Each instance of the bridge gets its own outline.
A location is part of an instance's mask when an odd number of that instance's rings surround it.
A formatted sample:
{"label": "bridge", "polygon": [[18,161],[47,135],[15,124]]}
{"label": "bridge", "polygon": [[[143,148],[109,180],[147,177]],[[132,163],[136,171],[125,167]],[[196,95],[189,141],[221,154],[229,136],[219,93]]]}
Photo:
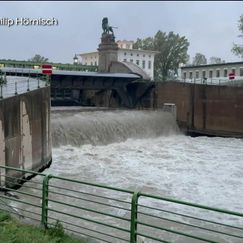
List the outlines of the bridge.
{"label": "bridge", "polygon": [[[82,91],[92,90],[96,90],[102,92],[109,90],[112,91],[118,101],[120,106],[129,108],[133,108],[145,94],[154,87],[153,83],[149,82],[143,82],[140,75],[131,73],[103,73],[93,72],[71,71],[53,70],[53,74],[51,76],[51,95],[52,105],[57,105],[61,104],[64,105],[70,103],[74,104],[81,105],[82,95]],[[41,79],[46,78],[42,73],[42,69],[24,68],[0,68],[1,72],[6,75],[22,76],[33,77]]]}
{"label": "bridge", "polygon": [[[99,69],[98,68],[97,66],[84,65],[78,64],[66,64],[58,63],[48,62],[44,64],[49,64],[53,66],[53,69],[58,70],[76,71],[95,72]],[[0,66],[1,68],[5,67],[10,68],[26,68],[39,69],[43,63],[40,63],[28,61],[7,60],[6,60],[0,60]]]}

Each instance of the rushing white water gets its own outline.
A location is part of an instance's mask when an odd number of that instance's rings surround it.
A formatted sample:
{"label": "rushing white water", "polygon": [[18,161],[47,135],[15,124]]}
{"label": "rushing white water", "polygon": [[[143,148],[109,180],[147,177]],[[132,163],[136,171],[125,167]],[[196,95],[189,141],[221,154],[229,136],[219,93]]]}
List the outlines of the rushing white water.
{"label": "rushing white water", "polygon": [[[216,138],[200,137],[194,138],[182,135],[179,131],[174,118],[171,114],[159,111],[83,111],[73,110],[59,110],[52,113],[53,151],[53,164],[44,172],[64,177],[126,189],[142,192],[169,198],[173,198],[214,207],[243,212],[242,202],[243,198],[243,140],[231,138]],[[180,208],[176,204],[168,208],[175,212],[185,212],[197,216],[202,214],[191,209]],[[232,218],[223,218],[224,223],[238,225],[243,223]],[[124,218],[128,216],[126,211],[118,211],[111,212]],[[149,206],[157,207],[157,202],[151,202],[147,200],[139,200]],[[172,242],[196,242],[194,241],[184,241],[173,235]],[[229,240],[223,237],[218,241],[223,242],[241,242],[236,240]],[[209,219],[213,213],[204,213],[203,217]],[[216,215],[217,221],[221,223],[221,215]],[[79,187],[75,186],[71,189],[79,191]],[[102,214],[98,220],[105,220]],[[111,191],[107,196],[114,196]],[[175,225],[170,225],[166,224],[174,229]],[[70,204],[70,198],[65,202]],[[197,230],[192,229],[192,234]],[[130,198],[123,198],[124,201]],[[65,211],[65,207],[60,209]]]}
{"label": "rushing white water", "polygon": [[53,164],[47,172],[74,179],[144,192],[165,197],[177,199],[219,208],[242,212],[243,208],[242,202],[243,198],[243,139],[225,138],[191,137],[180,134],[172,115],[159,111],[94,111],[90,112],[70,111],[59,111],[52,114],[53,143],[55,147],[53,151]]}
{"label": "rushing white water", "polygon": [[237,211],[243,211],[243,207],[242,203],[243,197],[243,141],[238,139],[229,138],[187,137],[183,135],[173,135],[169,136],[161,136],[156,138],[138,139],[129,139],[124,142],[98,146],[90,145],[84,145],[80,147],[67,146],[63,146],[53,149],[53,163],[49,171],[57,174],[91,182],[100,183],[112,186],[147,192],[160,195],[221,208],[226,208]]}
{"label": "rushing white water", "polygon": [[173,118],[169,113],[150,111],[118,111],[62,112],[52,114],[53,144],[57,146],[53,150],[53,163],[50,170],[63,176],[69,176],[78,179],[120,187],[146,191],[180,199],[203,203],[211,206],[224,207],[236,210],[243,210],[242,202],[243,196],[242,192],[243,188],[243,140],[231,138],[190,137],[179,134]]}
{"label": "rushing white water", "polygon": [[83,112],[72,112],[63,110],[52,114],[52,128],[53,146],[56,147],[62,145],[69,145],[80,146],[86,144],[101,145],[124,141],[129,138],[145,138],[156,137],[160,135],[166,135],[178,133],[178,128],[174,118],[170,113],[159,111],[105,111]]}

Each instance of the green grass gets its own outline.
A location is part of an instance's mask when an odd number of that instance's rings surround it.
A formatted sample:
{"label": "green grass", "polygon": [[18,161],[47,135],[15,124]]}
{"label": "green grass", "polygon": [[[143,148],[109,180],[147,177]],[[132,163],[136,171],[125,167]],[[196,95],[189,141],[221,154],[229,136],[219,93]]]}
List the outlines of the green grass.
{"label": "green grass", "polygon": [[13,218],[7,213],[0,210],[0,242],[9,243],[84,243],[84,241],[71,238],[71,237],[65,234],[63,228],[61,224],[57,223],[56,226],[47,230],[40,228],[42,227],[37,227],[30,225],[23,224]]}

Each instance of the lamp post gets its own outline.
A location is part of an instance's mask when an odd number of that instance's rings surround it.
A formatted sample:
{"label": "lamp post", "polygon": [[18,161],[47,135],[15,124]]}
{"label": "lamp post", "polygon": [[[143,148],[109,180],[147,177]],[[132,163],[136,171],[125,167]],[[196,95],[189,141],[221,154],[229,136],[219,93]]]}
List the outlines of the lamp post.
{"label": "lamp post", "polygon": [[73,59],[74,61],[74,65],[77,65],[78,63],[78,58],[76,53]]}

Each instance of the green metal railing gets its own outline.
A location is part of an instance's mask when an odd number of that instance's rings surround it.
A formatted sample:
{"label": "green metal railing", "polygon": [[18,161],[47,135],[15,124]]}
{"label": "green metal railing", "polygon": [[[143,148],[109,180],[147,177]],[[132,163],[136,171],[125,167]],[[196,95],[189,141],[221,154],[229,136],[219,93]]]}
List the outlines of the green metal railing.
{"label": "green metal railing", "polygon": [[[47,228],[60,222],[65,230],[70,233],[84,237],[88,237],[103,242],[128,242],[135,243],[145,239],[153,242],[243,242],[243,214],[236,212],[206,206],[138,192],[111,187],[48,174],[41,173],[4,166],[0,166],[0,174],[1,188],[15,193],[16,197],[10,196],[0,192],[0,205],[2,209],[26,219],[33,220],[39,222],[43,227]],[[32,180],[28,181],[30,175],[35,176]],[[13,189],[21,185],[23,185],[19,190]]]}
{"label": "green metal railing", "polygon": [[[75,71],[97,72],[98,68],[97,66],[84,65],[78,64],[66,64],[58,63],[48,62],[44,64],[50,64],[52,65],[54,69],[60,70]],[[22,61],[4,60],[0,60],[0,67],[4,67],[23,68],[41,68],[42,63],[38,63],[27,61]]]}

